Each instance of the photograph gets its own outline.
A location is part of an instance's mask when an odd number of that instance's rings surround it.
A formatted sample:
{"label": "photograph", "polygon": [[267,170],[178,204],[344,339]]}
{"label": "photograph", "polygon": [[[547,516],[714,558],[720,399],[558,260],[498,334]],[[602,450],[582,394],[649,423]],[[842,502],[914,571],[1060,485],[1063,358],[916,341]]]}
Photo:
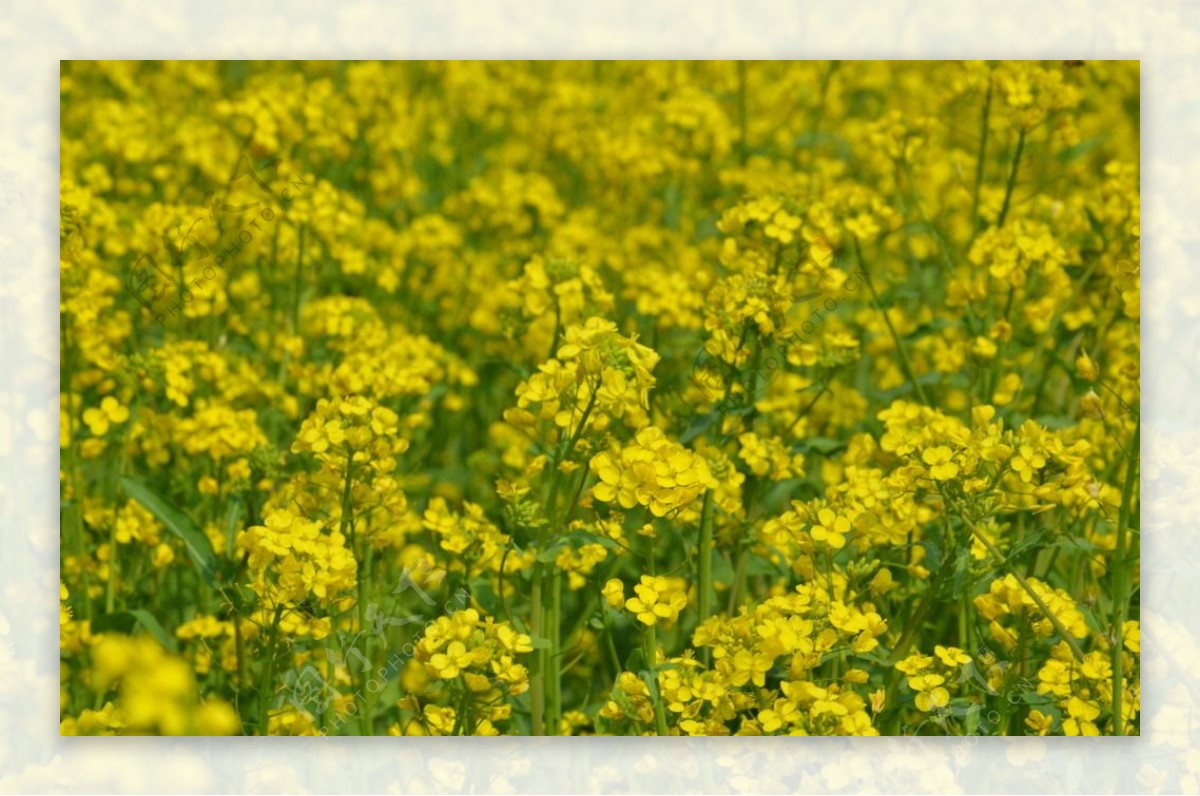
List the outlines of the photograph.
{"label": "photograph", "polygon": [[1137,60],[548,60],[64,60],[57,65],[59,199],[58,360],[58,435],[59,735],[64,736],[1141,736],[1141,62]]}

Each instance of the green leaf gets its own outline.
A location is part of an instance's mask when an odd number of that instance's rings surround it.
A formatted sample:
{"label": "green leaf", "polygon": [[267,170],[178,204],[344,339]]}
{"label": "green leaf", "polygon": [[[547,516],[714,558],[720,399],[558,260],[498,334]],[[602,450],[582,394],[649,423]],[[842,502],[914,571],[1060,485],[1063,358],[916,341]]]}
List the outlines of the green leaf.
{"label": "green leaf", "polygon": [[586,544],[599,544],[609,549],[613,549],[618,546],[614,541],[606,537],[595,534],[585,530],[579,529],[559,536],[544,550],[537,555],[536,560],[543,563],[551,563],[556,560],[561,551],[566,548],[577,548]]}
{"label": "green leaf", "polygon": [[1100,146],[1107,140],[1108,135],[1100,135],[1084,141],[1060,151],[1057,156],[1060,163],[1067,164],[1086,155]]}
{"label": "green leaf", "polygon": [[848,141],[841,136],[826,132],[807,131],[795,137],[792,145],[797,148],[811,148],[819,146],[823,146],[834,151],[835,155],[840,159],[848,161],[852,159],[852,149]]}
{"label": "green leaf", "polygon": [[729,559],[718,551],[714,549],[712,563],[712,575],[714,583],[720,583],[729,584],[733,582],[734,576],[734,568]]}
{"label": "green leaf", "polygon": [[925,564],[931,572],[935,572],[940,569],[941,563],[941,549],[935,542],[928,540],[917,541],[916,544],[925,548],[926,552]]}
{"label": "green leaf", "polygon": [[1078,421],[1072,419],[1064,416],[1042,415],[1034,420],[1049,430],[1061,430],[1074,427],[1078,425]]}
{"label": "green leaf", "polygon": [[716,421],[719,416],[718,412],[709,412],[694,419],[690,425],[680,437],[680,444],[686,445],[705,431]]}
{"label": "green leaf", "polygon": [[531,645],[533,649],[551,649],[552,646],[550,640],[546,638],[538,636],[531,636]]}
{"label": "green leaf", "polygon": [[165,525],[170,532],[182,540],[199,572],[210,584],[214,582],[217,563],[211,544],[207,538],[186,515],[171,505],[153,491],[140,482],[124,475],[121,483],[127,495],[140,503]]}
{"label": "green leaf", "polygon": [[1093,214],[1091,210],[1085,207],[1084,210],[1092,230],[1095,235],[1103,240],[1104,239],[1105,225]]}
{"label": "green leaf", "polygon": [[845,441],[822,437],[812,437],[800,441],[791,447],[793,452],[806,453],[814,453],[826,455],[842,450],[848,445]]}
{"label": "green leaf", "polygon": [[609,549],[615,549],[620,546],[609,537],[600,535],[583,529],[578,529],[564,534],[562,538],[574,547],[581,546],[587,544],[598,544]]}
{"label": "green leaf", "polygon": [[[883,400],[889,402],[914,392],[912,384],[906,379],[901,385],[882,392],[881,396]],[[939,386],[943,379],[943,375],[937,372],[923,374],[917,378],[917,382],[923,387]]]}
{"label": "green leaf", "polygon": [[499,600],[491,584],[487,579],[481,578],[475,578],[470,581],[470,590],[472,595],[488,613],[495,616],[500,616],[502,612]]}
{"label": "green leaf", "polygon": [[748,577],[766,576],[771,577],[786,577],[791,573],[786,563],[774,561],[756,556],[747,558],[746,573]]}
{"label": "green leaf", "polygon": [[227,543],[227,550],[233,550],[236,537],[237,528],[240,521],[243,508],[244,508],[243,501],[235,498],[229,502],[226,513],[224,530]]}
{"label": "green leaf", "polygon": [[539,553],[536,557],[536,561],[543,563],[550,563],[554,561],[559,554],[561,549],[565,546],[562,539],[556,541],[549,547]]}
{"label": "green leaf", "polygon": [[1033,532],[1028,534],[1010,548],[1008,555],[1009,561],[1014,561],[1033,549],[1042,550],[1046,545],[1047,532],[1043,529],[1038,529]]}
{"label": "green leaf", "polygon": [[968,587],[968,578],[970,570],[971,555],[969,546],[965,546],[963,550],[959,555],[957,560],[956,565],[952,588],[952,595],[956,598],[961,597]]}
{"label": "green leaf", "polygon": [[146,611],[141,609],[117,612],[96,617],[91,624],[92,631],[97,633],[110,632],[117,632],[125,634],[131,634],[136,625],[140,624],[147,631],[164,647],[173,652],[177,652],[177,645],[175,639],[169,635],[153,615]]}

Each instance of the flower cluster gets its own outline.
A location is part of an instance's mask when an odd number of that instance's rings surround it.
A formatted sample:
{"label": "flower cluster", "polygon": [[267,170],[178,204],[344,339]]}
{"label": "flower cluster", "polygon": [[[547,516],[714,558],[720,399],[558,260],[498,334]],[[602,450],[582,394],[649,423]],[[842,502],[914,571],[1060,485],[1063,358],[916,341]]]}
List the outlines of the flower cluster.
{"label": "flower cluster", "polygon": [[62,63],[60,138],[61,725],[63,732],[411,735],[853,735],[944,734],[1126,735],[1140,733],[1140,75],[1138,62],[70,62]]}
{"label": "flower cluster", "polygon": [[250,527],[237,537],[237,549],[248,556],[247,563],[251,576],[250,587],[272,607],[299,603],[312,597],[322,602],[334,601],[341,592],[353,589],[356,581],[356,560],[346,545],[346,538],[339,531],[328,531],[318,522],[306,519],[286,509],[278,509],[267,515],[264,525]]}
{"label": "flower cluster", "polygon": [[[472,690],[481,691],[490,686],[489,677],[504,685],[513,696],[522,693],[528,688],[527,673],[524,667],[516,662],[516,656],[530,652],[532,648],[529,636],[515,631],[507,624],[482,619],[475,609],[468,608],[449,617],[441,617],[428,631],[418,646],[418,659],[423,661],[429,674],[440,679],[451,680],[461,676]],[[478,674],[490,670],[490,676]]]}
{"label": "flower cluster", "polygon": [[105,700],[102,708],[84,711],[78,718],[67,718],[61,724],[62,735],[229,735],[239,732],[239,721],[231,705],[221,700],[198,700],[195,676],[188,663],[170,654],[151,638],[134,639],[105,635],[96,639],[91,651],[92,662],[90,685],[100,699],[115,690],[115,701]]}
{"label": "flower cluster", "polygon": [[715,489],[718,484],[709,469],[706,460],[667,438],[658,427],[649,427],[637,433],[632,444],[622,446],[616,454],[604,450],[592,458],[591,465],[599,480],[593,491],[596,500],[616,503],[626,510],[639,505],[648,508],[656,518],[665,516],[690,504],[706,489]]}

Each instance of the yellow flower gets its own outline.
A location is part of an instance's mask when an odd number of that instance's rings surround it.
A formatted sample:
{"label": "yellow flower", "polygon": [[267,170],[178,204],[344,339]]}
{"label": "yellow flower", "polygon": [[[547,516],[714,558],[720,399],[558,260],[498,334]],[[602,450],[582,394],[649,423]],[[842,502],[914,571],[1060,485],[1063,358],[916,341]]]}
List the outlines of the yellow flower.
{"label": "yellow flower", "polygon": [[602,594],[607,604],[611,607],[619,609],[623,604],[625,600],[623,583],[618,579],[613,578],[607,581],[603,587]]}
{"label": "yellow flower", "polygon": [[1098,367],[1085,350],[1080,352],[1075,361],[1075,368],[1079,377],[1089,382],[1095,382],[1099,375]]}
{"label": "yellow flower", "polygon": [[84,411],[83,416],[84,421],[93,435],[98,437],[106,434],[111,425],[119,425],[125,422],[130,416],[129,410],[111,396],[107,396],[102,399],[100,408],[90,408]]}
{"label": "yellow flower", "polygon": [[845,546],[846,536],[851,530],[851,523],[846,517],[836,514],[832,509],[824,508],[818,511],[818,522],[813,525],[810,532],[813,539],[826,545],[835,550],[839,550]]}
{"label": "yellow flower", "polygon": [[643,575],[638,583],[633,587],[637,596],[626,601],[625,605],[626,609],[637,615],[639,621],[649,626],[653,626],[661,622],[665,624],[673,623],[687,603],[687,598],[681,579],[671,579],[660,576]]}
{"label": "yellow flower", "polygon": [[1026,726],[1039,736],[1044,736],[1048,734],[1052,728],[1054,721],[1053,717],[1035,709],[1031,710],[1025,721]]}
{"label": "yellow flower", "polygon": [[444,652],[432,655],[426,666],[433,676],[445,679],[452,679],[458,676],[460,670],[469,666],[475,661],[475,656],[469,652],[464,644],[458,641],[452,641]]}
{"label": "yellow flower", "polygon": [[632,443],[623,447],[617,454],[606,451],[596,454],[591,460],[591,466],[600,480],[593,488],[593,494],[598,501],[618,503],[625,510],[639,505],[649,508],[654,516],[661,517],[687,506],[707,489],[715,489],[718,485],[704,458],[667,439],[660,429],[652,426],[639,431]]}
{"label": "yellow flower", "polygon": [[918,692],[915,701],[916,707],[923,712],[929,712],[934,709],[942,708],[948,705],[950,700],[949,692],[943,685],[945,678],[940,675],[929,674],[908,678],[908,686]]}
{"label": "yellow flower", "polygon": [[791,243],[795,238],[795,232],[800,226],[802,220],[781,209],[772,216],[770,221],[766,223],[763,230],[767,237],[777,240],[783,244]]}
{"label": "yellow flower", "polygon": [[971,663],[971,657],[964,651],[956,647],[945,647],[937,644],[934,649],[935,654],[942,664],[952,669],[960,665]]}
{"label": "yellow flower", "polygon": [[951,450],[944,445],[926,449],[922,454],[922,459],[930,468],[930,473],[935,480],[944,481],[952,479],[958,475],[959,471],[958,465],[950,461],[952,454]]}

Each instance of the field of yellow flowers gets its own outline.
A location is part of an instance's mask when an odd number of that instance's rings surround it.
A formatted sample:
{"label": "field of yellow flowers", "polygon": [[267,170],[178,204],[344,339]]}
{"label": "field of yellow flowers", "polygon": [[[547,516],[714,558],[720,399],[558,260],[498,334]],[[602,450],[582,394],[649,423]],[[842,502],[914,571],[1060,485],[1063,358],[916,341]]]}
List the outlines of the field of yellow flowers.
{"label": "field of yellow flowers", "polygon": [[396,62],[63,62],[61,74],[61,730],[62,734],[431,735],[1115,735],[1139,733],[1139,68],[1137,62]]}

